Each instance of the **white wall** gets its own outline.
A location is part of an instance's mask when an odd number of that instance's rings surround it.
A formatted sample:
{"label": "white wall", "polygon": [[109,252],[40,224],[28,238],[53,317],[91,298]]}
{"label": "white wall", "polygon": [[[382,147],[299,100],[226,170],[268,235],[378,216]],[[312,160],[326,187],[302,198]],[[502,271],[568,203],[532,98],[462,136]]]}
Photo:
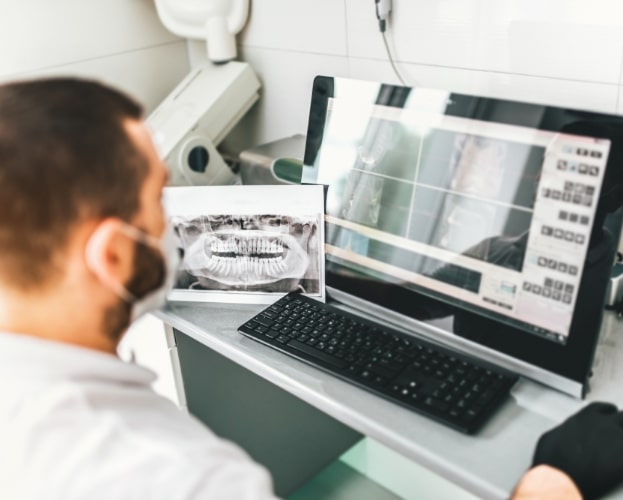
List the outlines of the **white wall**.
{"label": "white wall", "polygon": [[2,81],[42,75],[77,75],[100,79],[121,88],[136,97],[150,112],[188,72],[189,66],[186,43],[167,32],[158,19],[153,0],[17,0],[0,0],[0,77]]}
{"label": "white wall", "polygon": [[[398,68],[409,84],[437,87],[456,91],[555,104],[622,114],[623,4],[620,0],[440,0],[393,0],[393,11],[387,34]],[[167,32],[157,18],[153,0],[0,0],[0,80],[48,74],[75,74],[100,78],[130,92],[152,110],[186,73],[189,67],[186,43]],[[388,62],[375,17],[373,0],[251,0],[250,20],[238,39],[241,59],[250,62],[263,82],[262,98],[226,141],[226,147],[235,150],[306,131],[310,91],[313,76],[322,74],[398,82]],[[193,64],[199,64],[205,51],[202,43],[192,41],[188,46]]]}
{"label": "white wall", "polygon": [[[614,0],[393,0],[394,8],[387,36],[399,69],[409,84],[442,88],[460,92],[568,106],[613,113],[623,113],[622,85],[623,35],[623,1]],[[241,59],[251,63],[264,83],[261,100],[225,143],[231,149],[238,149],[299,133],[305,133],[312,78],[318,73],[398,83],[387,58],[381,36],[378,31],[373,0],[253,0],[249,22],[239,37]]]}

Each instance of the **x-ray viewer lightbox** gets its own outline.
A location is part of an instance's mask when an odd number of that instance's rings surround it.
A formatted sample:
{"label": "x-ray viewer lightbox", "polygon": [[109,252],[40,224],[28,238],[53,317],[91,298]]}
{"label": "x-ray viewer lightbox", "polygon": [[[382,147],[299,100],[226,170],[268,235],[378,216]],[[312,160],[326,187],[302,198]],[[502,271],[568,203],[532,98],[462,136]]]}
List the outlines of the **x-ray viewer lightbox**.
{"label": "x-ray viewer lightbox", "polygon": [[326,184],[326,263],[328,291],[358,306],[390,313],[396,321],[435,338],[488,357],[540,381],[576,395],[584,395],[599,332],[606,289],[619,237],[623,197],[623,121],[618,117],[556,107],[458,94],[432,89],[402,87],[340,78],[318,77],[314,81],[304,162],[303,182]]}

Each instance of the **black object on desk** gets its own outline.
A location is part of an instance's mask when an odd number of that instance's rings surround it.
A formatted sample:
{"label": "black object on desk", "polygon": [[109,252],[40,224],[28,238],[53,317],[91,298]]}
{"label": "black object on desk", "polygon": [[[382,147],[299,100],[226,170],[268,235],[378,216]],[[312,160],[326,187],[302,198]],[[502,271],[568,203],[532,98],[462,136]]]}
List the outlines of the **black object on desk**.
{"label": "black object on desk", "polygon": [[326,371],[393,402],[429,417],[462,432],[471,433],[477,432],[505,401],[518,376],[487,364],[362,318],[294,292],[285,296],[239,327],[239,332],[260,342]]}

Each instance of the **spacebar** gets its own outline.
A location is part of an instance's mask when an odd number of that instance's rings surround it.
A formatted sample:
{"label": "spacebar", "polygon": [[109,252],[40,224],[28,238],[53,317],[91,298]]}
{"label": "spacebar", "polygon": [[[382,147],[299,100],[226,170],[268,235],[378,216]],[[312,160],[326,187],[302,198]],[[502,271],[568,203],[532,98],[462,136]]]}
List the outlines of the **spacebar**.
{"label": "spacebar", "polygon": [[347,364],[346,362],[340,359],[317,350],[295,339],[291,339],[286,345],[294,349],[302,352],[308,355],[333,366],[340,369],[344,368]]}

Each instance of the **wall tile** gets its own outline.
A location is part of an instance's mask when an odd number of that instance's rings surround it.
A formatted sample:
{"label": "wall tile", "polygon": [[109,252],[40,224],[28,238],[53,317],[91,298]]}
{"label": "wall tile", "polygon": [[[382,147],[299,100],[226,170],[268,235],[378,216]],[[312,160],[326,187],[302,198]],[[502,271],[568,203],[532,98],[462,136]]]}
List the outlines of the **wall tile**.
{"label": "wall tile", "polygon": [[[396,59],[405,62],[541,76],[607,83],[619,82],[623,47],[623,31],[620,24],[623,17],[623,5],[612,0],[589,2],[562,0],[551,0],[545,4],[534,0],[444,0],[433,2],[415,2],[407,0],[395,0],[387,37]],[[349,56],[386,59],[385,49],[378,28],[373,7],[356,0],[345,0],[347,8]]]}
{"label": "wall tile", "polygon": [[21,73],[14,77],[65,76],[78,76],[98,79],[123,90],[133,96],[145,106],[146,113],[151,112],[182,79],[189,71],[185,41],[179,41],[168,44],[109,56],[40,70]]}
{"label": "wall tile", "polygon": [[52,2],[45,0],[21,0],[17,2],[3,2],[0,20],[0,77],[35,69],[41,69],[171,42],[178,39],[163,27],[157,16],[153,0],[108,0],[104,2],[88,2],[77,0],[59,0]]}
{"label": "wall tile", "polygon": [[341,57],[276,50],[245,47],[241,55],[243,60],[248,61],[262,82],[259,101],[232,131],[222,145],[225,150],[236,151],[299,133],[306,134],[313,78],[319,74],[342,76],[348,76],[348,59]]}
{"label": "wall tile", "polygon": [[[565,25],[545,22],[521,21],[513,21],[508,27],[507,47],[498,55],[508,57],[508,71],[518,74],[525,74],[603,83],[619,83],[621,68],[621,55],[623,51],[623,31],[620,26],[591,25],[582,23]],[[497,69],[493,63],[491,69]]]}
{"label": "wall tile", "polygon": [[319,54],[346,55],[346,24],[344,2],[336,0],[253,0],[251,4],[249,20],[239,39],[241,44],[245,46],[309,52]]}

